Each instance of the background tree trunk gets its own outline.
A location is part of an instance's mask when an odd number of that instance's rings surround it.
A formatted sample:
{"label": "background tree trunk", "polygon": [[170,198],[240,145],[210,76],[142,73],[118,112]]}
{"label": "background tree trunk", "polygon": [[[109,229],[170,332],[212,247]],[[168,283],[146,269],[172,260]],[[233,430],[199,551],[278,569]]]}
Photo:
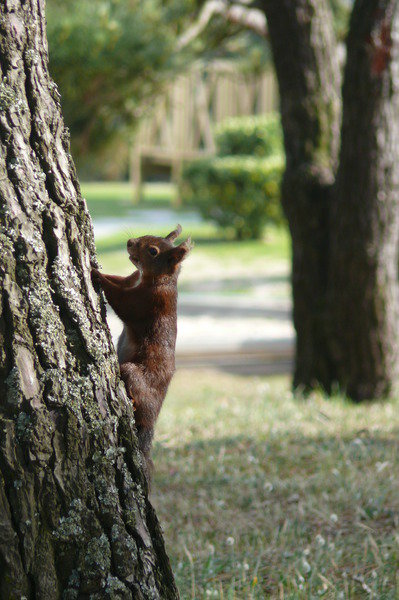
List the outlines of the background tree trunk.
{"label": "background tree trunk", "polygon": [[261,4],[266,15],[279,85],[287,164],[282,193],[282,199],[292,238],[293,265],[292,270],[294,317],[297,339],[294,387],[310,388],[320,385],[329,392],[335,383],[351,397],[358,400],[389,395],[399,383],[399,289],[398,284],[399,248],[399,93],[398,48],[399,26],[398,3],[394,0],[357,0],[353,10],[347,44],[347,60],[343,91],[342,146],[336,175],[340,113],[339,72],[332,16],[324,0],[262,0]]}
{"label": "background tree trunk", "polygon": [[399,6],[397,0],[357,0],[353,11],[347,45],[347,60],[343,90],[343,111],[342,144],[331,222],[331,311],[334,321],[333,352],[337,367],[337,381],[351,397],[359,400],[389,395],[399,380],[399,153],[399,53],[397,41],[399,37]]}
{"label": "background tree trunk", "polygon": [[79,189],[69,149],[68,135],[61,117],[58,92],[47,71],[44,0],[0,0],[0,196],[1,284],[0,297],[0,598],[35,598],[45,600],[83,598],[178,598],[157,519],[148,500],[136,440],[133,411],[120,381],[118,365],[104,317],[104,305],[91,286],[89,271],[94,252],[91,222]]}
{"label": "background tree trunk", "polygon": [[282,203],[288,222],[292,239],[292,279],[294,312],[293,316],[296,333],[296,357],[294,379],[294,387],[310,388],[320,384],[329,389],[334,373],[329,353],[328,330],[326,319],[327,274],[329,251],[329,212],[331,200],[331,189],[334,182],[339,141],[340,109],[340,75],[332,15],[326,0],[261,0],[260,6],[265,12],[279,86],[282,121],[287,161],[282,190]]}

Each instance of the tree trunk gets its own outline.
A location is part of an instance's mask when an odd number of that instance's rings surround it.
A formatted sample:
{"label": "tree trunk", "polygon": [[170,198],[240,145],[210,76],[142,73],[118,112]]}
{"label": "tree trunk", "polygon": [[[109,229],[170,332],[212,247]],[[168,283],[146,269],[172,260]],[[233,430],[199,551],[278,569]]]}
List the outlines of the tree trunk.
{"label": "tree trunk", "polygon": [[357,0],[353,11],[347,45],[347,60],[343,90],[343,113],[342,142],[331,224],[331,310],[334,320],[333,353],[337,366],[337,382],[354,399],[374,398],[389,395],[399,380],[399,165],[399,45],[391,40],[399,40],[399,6],[397,0]]}
{"label": "tree trunk", "polygon": [[1,276],[0,311],[0,599],[113,598],[170,599],[178,597],[158,522],[149,502],[136,439],[133,410],[120,381],[117,361],[105,320],[104,304],[92,288],[89,272],[94,250],[91,222],[79,189],[69,149],[68,135],[61,117],[58,92],[47,71],[44,0],[0,0],[0,201]]}
{"label": "tree trunk", "polygon": [[267,18],[269,34],[279,86],[283,130],[287,163],[282,189],[282,203],[288,222],[292,239],[292,284],[293,288],[294,324],[296,331],[296,357],[294,379],[294,387],[310,388],[320,384],[329,389],[333,373],[329,350],[326,304],[328,259],[329,255],[329,212],[331,200],[331,187],[334,182],[339,141],[340,103],[339,84],[340,74],[331,12],[325,0],[262,0],[260,4]]}

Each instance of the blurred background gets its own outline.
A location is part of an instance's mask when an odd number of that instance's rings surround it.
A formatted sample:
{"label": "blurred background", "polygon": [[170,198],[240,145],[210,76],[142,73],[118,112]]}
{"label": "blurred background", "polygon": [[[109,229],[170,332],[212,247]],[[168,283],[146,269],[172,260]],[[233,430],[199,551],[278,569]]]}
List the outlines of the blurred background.
{"label": "blurred background", "polygon": [[[277,79],[263,3],[185,0],[46,0],[51,71],[61,93],[64,116],[70,130],[72,153],[94,226],[97,251],[104,273],[129,274],[126,239],[145,234],[165,235],[180,222],[184,237],[190,235],[196,244],[180,275],[177,370],[157,426],[154,452],[155,472],[152,497],[161,521],[182,598],[399,598],[398,493],[396,435],[399,422],[396,399],[356,405],[335,388],[326,395],[319,384],[306,396],[291,391],[295,346],[290,279],[292,242],[281,204],[281,184],[286,163]],[[301,2],[315,5],[324,19],[330,19],[341,73],[345,55],[344,45],[353,3],[349,0]],[[122,325],[108,307],[108,321],[115,341]]]}

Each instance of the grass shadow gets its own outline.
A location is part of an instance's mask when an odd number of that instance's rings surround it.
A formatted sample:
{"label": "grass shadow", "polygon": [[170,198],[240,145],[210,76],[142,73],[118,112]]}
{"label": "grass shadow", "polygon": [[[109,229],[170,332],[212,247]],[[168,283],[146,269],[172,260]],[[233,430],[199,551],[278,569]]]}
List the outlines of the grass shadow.
{"label": "grass shadow", "polygon": [[[265,436],[238,435],[204,439],[181,445],[155,444],[154,460],[156,467],[153,499],[164,527],[182,597],[191,599],[193,576],[197,598],[206,597],[207,590],[215,590],[215,597],[249,598],[280,598],[283,589],[286,598],[318,597],[326,584],[325,593],[343,592],[342,598],[361,598],[365,585],[378,598],[396,598],[396,571],[399,559],[393,544],[398,525],[399,498],[396,479],[388,476],[398,464],[398,429],[385,435],[369,432],[343,436],[325,435],[308,436],[287,431]],[[191,562],[185,549],[190,550]]]}

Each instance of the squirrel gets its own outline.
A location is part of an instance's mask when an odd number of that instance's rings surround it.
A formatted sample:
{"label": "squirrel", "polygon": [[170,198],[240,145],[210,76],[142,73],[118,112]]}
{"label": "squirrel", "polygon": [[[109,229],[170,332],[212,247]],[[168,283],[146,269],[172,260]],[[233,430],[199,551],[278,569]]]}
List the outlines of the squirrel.
{"label": "squirrel", "polygon": [[127,277],[103,274],[97,269],[92,269],[91,275],[93,283],[100,285],[108,302],[125,326],[116,344],[121,376],[125,384],[128,395],[134,404],[139,446],[144,459],[144,471],[149,484],[153,465],[150,456],[155,424],[175,369],[175,349],[177,329],[177,281],[182,261],[193,247],[190,238],[176,247],[173,243],[183,230],[179,225],[164,238],[147,235],[137,238],[132,238],[127,241],[127,250],[130,260],[137,269]]}

